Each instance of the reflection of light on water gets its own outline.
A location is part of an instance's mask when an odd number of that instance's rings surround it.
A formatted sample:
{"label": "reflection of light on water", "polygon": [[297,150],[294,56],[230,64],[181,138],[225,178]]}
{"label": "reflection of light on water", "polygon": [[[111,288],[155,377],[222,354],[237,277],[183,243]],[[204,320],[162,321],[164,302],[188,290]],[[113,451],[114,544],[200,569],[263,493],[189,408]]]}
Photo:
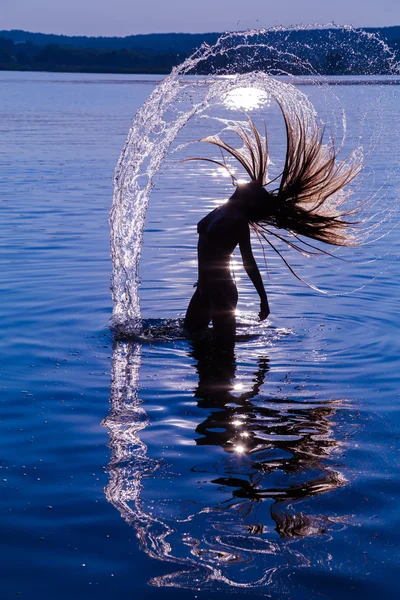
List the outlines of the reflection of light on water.
{"label": "reflection of light on water", "polygon": [[238,445],[234,447],[234,451],[239,454],[243,454],[245,451],[245,447],[241,445]]}
{"label": "reflection of light on water", "polygon": [[[242,279],[241,275],[243,268],[242,266],[237,259],[233,256],[231,257],[230,266],[231,274],[236,284],[238,282]],[[235,313],[237,316],[239,314],[237,310],[236,309]]]}
{"label": "reflection of light on water", "polygon": [[[225,169],[222,167],[217,166],[211,173],[211,176],[214,177],[218,178],[222,177],[230,179],[231,177],[230,173]],[[231,173],[233,174],[235,173],[235,169],[230,167]]]}
{"label": "reflection of light on water", "polygon": [[237,271],[241,269],[241,266],[239,262],[234,258],[232,258],[231,261],[231,266],[232,270]]}
{"label": "reflection of light on water", "polygon": [[227,93],[224,100],[224,104],[229,108],[236,110],[237,109],[245,110],[247,111],[256,109],[267,106],[271,104],[271,96],[264,91],[256,88],[248,87],[240,87],[242,88],[237,88]]}
{"label": "reflection of light on water", "polygon": [[[249,183],[249,179],[241,178],[242,177],[237,178],[235,177],[236,170],[233,166],[229,165],[229,171],[222,167],[217,167],[210,173],[211,177],[220,179],[221,177],[225,178],[232,179],[232,175],[235,179],[235,183],[240,185],[244,184]],[[214,201],[218,204],[220,204],[220,200]],[[225,202],[228,200],[226,198]]]}

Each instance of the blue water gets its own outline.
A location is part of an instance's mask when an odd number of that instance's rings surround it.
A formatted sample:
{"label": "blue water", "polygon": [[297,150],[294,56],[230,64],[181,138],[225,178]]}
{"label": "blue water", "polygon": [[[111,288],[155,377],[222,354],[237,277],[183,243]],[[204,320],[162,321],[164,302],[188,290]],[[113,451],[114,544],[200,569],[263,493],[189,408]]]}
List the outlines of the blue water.
{"label": "blue water", "polygon": [[[231,192],[229,179],[214,176],[207,164],[170,165],[158,176],[148,211],[141,268],[141,303],[147,334],[142,341],[113,341],[108,326],[111,311],[108,213],[112,194],[112,172],[133,115],[157,83],[158,77],[0,73],[2,238],[0,252],[2,313],[0,378],[0,505],[2,514],[0,599],[23,597],[35,600],[106,598],[121,595],[138,598],[197,598],[225,600],[230,597],[317,598],[397,598],[400,531],[399,293],[398,160],[399,86],[335,85],[351,124],[379,99],[380,115],[369,109],[366,130],[381,132],[375,149],[368,155],[369,181],[385,206],[393,208],[385,237],[368,247],[340,255],[372,261],[362,265],[291,258],[301,275],[341,296],[322,296],[296,282],[276,256],[267,256],[269,276],[264,275],[272,310],[266,325],[256,324],[257,298],[240,268],[235,272],[240,294],[240,333],[233,352],[222,353],[208,340],[194,344],[183,337],[180,325],[196,279],[196,221]],[[182,133],[184,141],[201,137],[195,122]],[[321,103],[313,86],[303,86],[304,91]]]}

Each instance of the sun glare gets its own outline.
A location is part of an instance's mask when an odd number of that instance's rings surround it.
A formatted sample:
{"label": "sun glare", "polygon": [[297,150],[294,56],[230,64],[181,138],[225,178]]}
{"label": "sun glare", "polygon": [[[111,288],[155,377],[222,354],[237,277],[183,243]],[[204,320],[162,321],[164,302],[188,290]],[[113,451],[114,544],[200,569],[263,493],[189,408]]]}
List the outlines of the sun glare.
{"label": "sun glare", "polygon": [[244,111],[254,110],[270,104],[271,102],[271,96],[264,91],[256,88],[248,88],[245,87],[241,88],[237,88],[227,93],[224,100],[225,105],[229,108],[235,110],[246,110]]}

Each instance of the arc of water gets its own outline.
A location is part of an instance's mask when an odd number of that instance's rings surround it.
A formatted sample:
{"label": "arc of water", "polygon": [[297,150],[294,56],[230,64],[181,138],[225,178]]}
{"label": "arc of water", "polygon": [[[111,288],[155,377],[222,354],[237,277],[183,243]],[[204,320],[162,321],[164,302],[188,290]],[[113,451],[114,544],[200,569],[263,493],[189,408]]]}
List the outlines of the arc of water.
{"label": "arc of water", "polygon": [[[259,50],[275,51],[287,66],[301,67],[315,78],[317,74],[309,61],[296,55],[289,47],[277,50],[263,37],[270,33],[284,33],[283,27],[266,30],[228,33],[221,36],[214,46],[204,45],[190,57],[177,67],[158,85],[135,115],[124,147],[115,169],[113,204],[110,212],[111,250],[113,268],[111,287],[114,306],[111,325],[116,333],[126,335],[138,333],[141,328],[141,318],[139,296],[139,264],[147,205],[153,186],[154,177],[160,169],[176,136],[189,120],[203,111],[213,99],[222,97],[235,88],[252,87],[268,93],[285,106],[286,110],[300,112],[310,125],[312,132],[316,117],[314,109],[306,96],[292,85],[276,79],[261,71],[220,78],[214,76],[204,79],[189,80],[185,77],[197,68],[218,57],[232,58],[231,67],[236,69],[235,55],[245,48],[255,53]],[[375,43],[378,53],[385,53],[388,69],[396,68],[392,54],[380,39],[364,32],[355,32],[369,43]],[[341,113],[342,144],[346,128],[345,115]],[[289,71],[285,72],[280,68],[278,73],[290,75]],[[225,66],[221,71],[226,75],[229,69]],[[319,81],[322,85],[324,80],[320,77]],[[347,28],[350,33],[355,31]]]}

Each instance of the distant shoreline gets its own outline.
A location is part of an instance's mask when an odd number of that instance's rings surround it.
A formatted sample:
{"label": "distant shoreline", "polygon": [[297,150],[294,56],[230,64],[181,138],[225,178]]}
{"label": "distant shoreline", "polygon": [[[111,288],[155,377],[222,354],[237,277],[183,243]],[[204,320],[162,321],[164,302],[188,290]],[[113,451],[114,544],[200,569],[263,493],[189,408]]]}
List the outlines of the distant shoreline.
{"label": "distant shoreline", "polygon": [[168,75],[171,71],[171,69],[163,70],[148,71],[139,70],[135,71],[131,70],[113,70],[105,71],[100,69],[86,70],[77,70],[57,68],[58,69],[29,68],[2,68],[0,65],[0,72],[7,72],[44,73],[58,73],[63,74],[68,73],[75,74],[87,74],[120,75]]}
{"label": "distant shoreline", "polygon": [[[212,47],[223,33],[186,34],[182,33],[144,34],[121,37],[101,37],[71,36],[36,33],[19,30],[4,31],[0,32],[0,71],[43,72],[55,73],[119,74],[123,75],[134,74],[167,75],[204,44]],[[257,47],[257,53],[249,57],[245,43],[236,56],[238,71],[251,69],[274,73],[285,72],[287,65],[287,53],[297,56],[298,62],[291,65],[295,67],[293,75],[301,76],[313,72],[324,76],[391,75],[393,71],[400,70],[400,26],[351,30],[339,28],[268,30]],[[229,72],[229,61],[227,52],[215,56],[205,64],[196,64],[196,74],[205,75],[215,72]]]}

